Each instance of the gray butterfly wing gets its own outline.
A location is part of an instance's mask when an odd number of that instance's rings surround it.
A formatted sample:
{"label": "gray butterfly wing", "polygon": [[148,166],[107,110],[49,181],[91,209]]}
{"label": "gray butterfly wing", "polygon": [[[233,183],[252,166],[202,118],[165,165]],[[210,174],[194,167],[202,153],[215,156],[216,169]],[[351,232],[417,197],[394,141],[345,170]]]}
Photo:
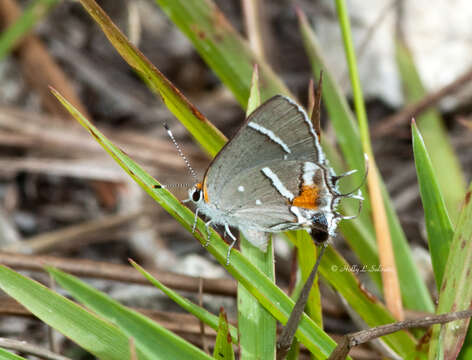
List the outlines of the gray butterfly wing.
{"label": "gray butterfly wing", "polygon": [[[232,215],[239,222],[238,226],[245,228],[252,227],[262,231],[279,231],[296,227],[297,219],[296,215],[290,210],[292,201],[300,194],[304,169],[307,162],[295,160],[281,162],[274,160],[243,171],[233,176],[222,189],[219,203],[220,207]],[[318,189],[319,196],[316,205],[322,212],[325,207],[323,200],[328,190],[324,184],[326,175],[323,169],[317,165],[310,162],[313,172],[312,181]],[[274,184],[274,176],[282,184],[283,189],[278,188]]]}
{"label": "gray butterfly wing", "polygon": [[[284,96],[278,95],[268,100],[253,112],[230,142],[221,150],[208,169],[203,181],[209,201],[219,207],[222,199],[232,198],[226,185],[234,177],[249,169],[255,168],[257,173],[257,168],[262,168],[264,164],[275,160],[282,161],[297,160],[324,163],[324,155],[322,151],[312,125],[306,114],[296,103]],[[260,185],[259,178],[254,178],[251,183]]]}

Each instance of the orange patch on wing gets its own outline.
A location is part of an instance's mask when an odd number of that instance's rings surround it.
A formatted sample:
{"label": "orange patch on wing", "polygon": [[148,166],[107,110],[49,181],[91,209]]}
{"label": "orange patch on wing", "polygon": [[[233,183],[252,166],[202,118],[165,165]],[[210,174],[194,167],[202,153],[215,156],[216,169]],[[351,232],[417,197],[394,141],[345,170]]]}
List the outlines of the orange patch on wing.
{"label": "orange patch on wing", "polygon": [[302,190],[299,196],[295,197],[292,203],[293,206],[295,206],[307,209],[315,209],[318,207],[317,200],[319,196],[318,192],[319,192],[318,188],[314,185],[303,185]]}

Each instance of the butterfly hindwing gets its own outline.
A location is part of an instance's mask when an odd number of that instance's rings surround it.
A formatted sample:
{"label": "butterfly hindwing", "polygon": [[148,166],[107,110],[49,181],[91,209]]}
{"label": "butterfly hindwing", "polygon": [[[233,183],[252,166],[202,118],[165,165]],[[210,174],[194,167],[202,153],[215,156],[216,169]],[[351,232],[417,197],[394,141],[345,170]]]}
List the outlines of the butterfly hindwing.
{"label": "butterfly hindwing", "polygon": [[322,200],[327,190],[325,184],[326,171],[315,163],[295,160],[279,161],[271,161],[236,174],[232,178],[221,190],[217,206],[238,220],[241,227],[251,227],[257,218],[258,231],[279,231],[296,227],[299,220],[293,210],[294,205],[299,207],[321,212],[328,210]]}

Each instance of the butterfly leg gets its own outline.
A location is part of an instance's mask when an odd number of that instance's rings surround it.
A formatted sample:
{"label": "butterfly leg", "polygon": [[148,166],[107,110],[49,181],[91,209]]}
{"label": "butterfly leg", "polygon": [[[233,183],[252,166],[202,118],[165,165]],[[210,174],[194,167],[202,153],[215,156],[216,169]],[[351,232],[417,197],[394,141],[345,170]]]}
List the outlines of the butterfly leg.
{"label": "butterfly leg", "polygon": [[237,242],[237,238],[232,234],[229,228],[228,224],[225,224],[225,233],[227,233],[231,238],[233,240],[228,249],[226,260],[226,265],[229,265],[230,261],[229,259],[230,257],[230,253],[232,249],[236,243]]}
{"label": "butterfly leg", "polygon": [[210,231],[210,225],[212,222],[212,220],[211,220],[206,223],[205,223],[207,235],[207,240],[205,244],[203,244],[203,247],[207,247],[209,245],[210,241],[211,232]]}

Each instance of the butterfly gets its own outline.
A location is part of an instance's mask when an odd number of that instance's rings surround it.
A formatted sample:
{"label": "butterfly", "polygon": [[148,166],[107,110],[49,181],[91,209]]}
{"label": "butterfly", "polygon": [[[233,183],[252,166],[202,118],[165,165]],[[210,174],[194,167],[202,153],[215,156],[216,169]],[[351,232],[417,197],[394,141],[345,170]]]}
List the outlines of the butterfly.
{"label": "butterfly", "polygon": [[[303,108],[286,96],[276,95],[265,102],[252,112],[235,135],[222,149],[208,167],[202,181],[193,186],[189,191],[189,200],[196,205],[195,224],[199,213],[204,214],[209,220],[206,224],[207,228],[212,225],[221,225],[233,241],[228,250],[227,261],[228,265],[230,252],[237,240],[229,228],[237,228],[244,233],[253,232],[274,233],[289,230],[305,229],[310,232],[316,243],[323,243],[334,234],[340,220],[353,218],[356,216],[344,216],[336,211],[342,198],[354,198],[359,200],[361,205],[363,199],[359,188],[347,194],[339,193],[337,180],[356,171],[351,171],[336,177],[333,169],[329,166],[312,123]],[[267,245],[267,240],[254,240],[254,236],[248,236],[248,240],[265,252]]]}

